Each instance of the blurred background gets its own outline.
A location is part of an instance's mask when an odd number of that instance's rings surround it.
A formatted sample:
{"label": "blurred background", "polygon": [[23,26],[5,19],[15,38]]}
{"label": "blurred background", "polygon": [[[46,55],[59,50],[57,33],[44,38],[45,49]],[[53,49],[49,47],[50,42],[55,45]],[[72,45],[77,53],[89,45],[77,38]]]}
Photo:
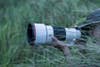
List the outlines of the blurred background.
{"label": "blurred background", "polygon": [[26,35],[27,27],[28,23],[43,23],[53,25],[64,26],[69,27],[73,27],[82,24],[83,21],[85,21],[87,15],[96,9],[98,9],[100,5],[100,0],[0,0],[0,67],[100,67],[100,46],[98,46],[92,43],[92,39],[90,37],[86,49],[87,49],[87,53],[83,54],[75,47],[71,47],[71,52],[73,56],[71,58],[73,64],[69,64],[65,59],[62,52],[59,51],[59,50],[52,47],[46,46],[38,46],[40,47],[34,46],[30,46],[27,42],[27,33]]}

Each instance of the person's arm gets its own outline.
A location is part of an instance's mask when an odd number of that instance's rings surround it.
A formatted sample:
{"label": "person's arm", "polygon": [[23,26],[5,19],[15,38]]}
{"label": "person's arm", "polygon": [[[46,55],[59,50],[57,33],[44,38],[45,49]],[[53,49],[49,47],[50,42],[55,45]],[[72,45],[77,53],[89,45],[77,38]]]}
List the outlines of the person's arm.
{"label": "person's arm", "polygon": [[57,48],[63,52],[66,59],[68,59],[69,55],[70,57],[71,55],[68,45],[67,47],[67,44],[63,43],[65,42],[60,41],[55,37],[52,38],[53,42],[52,41],[53,46]]}

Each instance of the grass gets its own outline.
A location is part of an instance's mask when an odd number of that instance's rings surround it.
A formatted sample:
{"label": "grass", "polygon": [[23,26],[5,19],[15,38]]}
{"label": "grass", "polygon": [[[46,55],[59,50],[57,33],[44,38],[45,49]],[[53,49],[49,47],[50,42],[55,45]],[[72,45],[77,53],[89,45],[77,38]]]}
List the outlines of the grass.
{"label": "grass", "polygon": [[81,24],[85,19],[87,15],[95,9],[99,8],[100,4],[99,0],[60,0],[6,0],[1,0],[0,3],[0,67],[66,67],[83,67],[81,66],[88,67],[100,67],[100,56],[99,58],[100,52],[100,46],[95,46],[95,44],[91,43],[91,40],[89,40],[88,47],[86,48],[88,53],[85,55],[84,55],[81,53],[79,51],[76,47],[72,47],[71,51],[73,55],[71,58],[73,64],[71,64],[71,66],[66,61],[63,55],[63,53],[56,49],[52,47],[44,46],[36,46],[32,47],[27,43],[27,39],[26,34],[27,25],[29,22],[34,23],[34,22],[39,23],[43,23],[47,24],[54,25],[62,26],[71,27]]}

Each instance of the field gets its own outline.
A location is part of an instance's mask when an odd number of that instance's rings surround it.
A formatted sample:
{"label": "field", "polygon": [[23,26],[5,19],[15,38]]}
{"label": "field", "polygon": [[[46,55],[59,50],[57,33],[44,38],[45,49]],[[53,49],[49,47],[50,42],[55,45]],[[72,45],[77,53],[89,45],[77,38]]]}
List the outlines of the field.
{"label": "field", "polygon": [[71,52],[73,56],[71,58],[73,64],[68,64],[63,55],[63,53],[58,50],[58,49],[44,45],[45,46],[33,46],[35,47],[30,46],[27,42],[27,33],[26,35],[27,27],[28,23],[43,23],[53,25],[61,26],[72,27],[82,24],[83,21],[85,21],[87,15],[96,9],[98,9],[100,5],[100,0],[0,0],[0,67],[100,67],[100,46],[93,44],[91,39],[89,39],[86,49],[87,50],[87,54],[85,55],[80,52],[79,51],[76,47],[71,47]]}

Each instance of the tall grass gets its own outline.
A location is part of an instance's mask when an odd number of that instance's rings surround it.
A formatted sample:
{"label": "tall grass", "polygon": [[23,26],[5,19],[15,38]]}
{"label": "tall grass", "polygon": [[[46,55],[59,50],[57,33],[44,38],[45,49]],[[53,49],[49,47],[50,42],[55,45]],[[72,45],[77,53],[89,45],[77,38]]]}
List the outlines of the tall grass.
{"label": "tall grass", "polygon": [[100,65],[100,58],[99,56],[100,54],[99,46],[95,47],[92,47],[96,45],[89,43],[87,48],[86,48],[88,52],[85,56],[79,52],[79,51],[76,47],[72,47],[71,52],[73,53],[73,57],[71,58],[73,63],[71,65],[66,62],[62,52],[52,47],[44,46],[36,46],[32,47],[27,43],[27,39],[26,34],[27,25],[29,22],[34,23],[34,22],[39,23],[43,23],[53,25],[57,25],[61,26],[72,27],[81,24],[85,19],[87,15],[95,9],[96,9],[100,6],[99,3],[100,3],[99,0],[60,0],[1,0],[0,3],[0,67],[67,67],[65,66],[72,67],[83,67],[81,66],[90,67],[95,66],[99,67]]}

